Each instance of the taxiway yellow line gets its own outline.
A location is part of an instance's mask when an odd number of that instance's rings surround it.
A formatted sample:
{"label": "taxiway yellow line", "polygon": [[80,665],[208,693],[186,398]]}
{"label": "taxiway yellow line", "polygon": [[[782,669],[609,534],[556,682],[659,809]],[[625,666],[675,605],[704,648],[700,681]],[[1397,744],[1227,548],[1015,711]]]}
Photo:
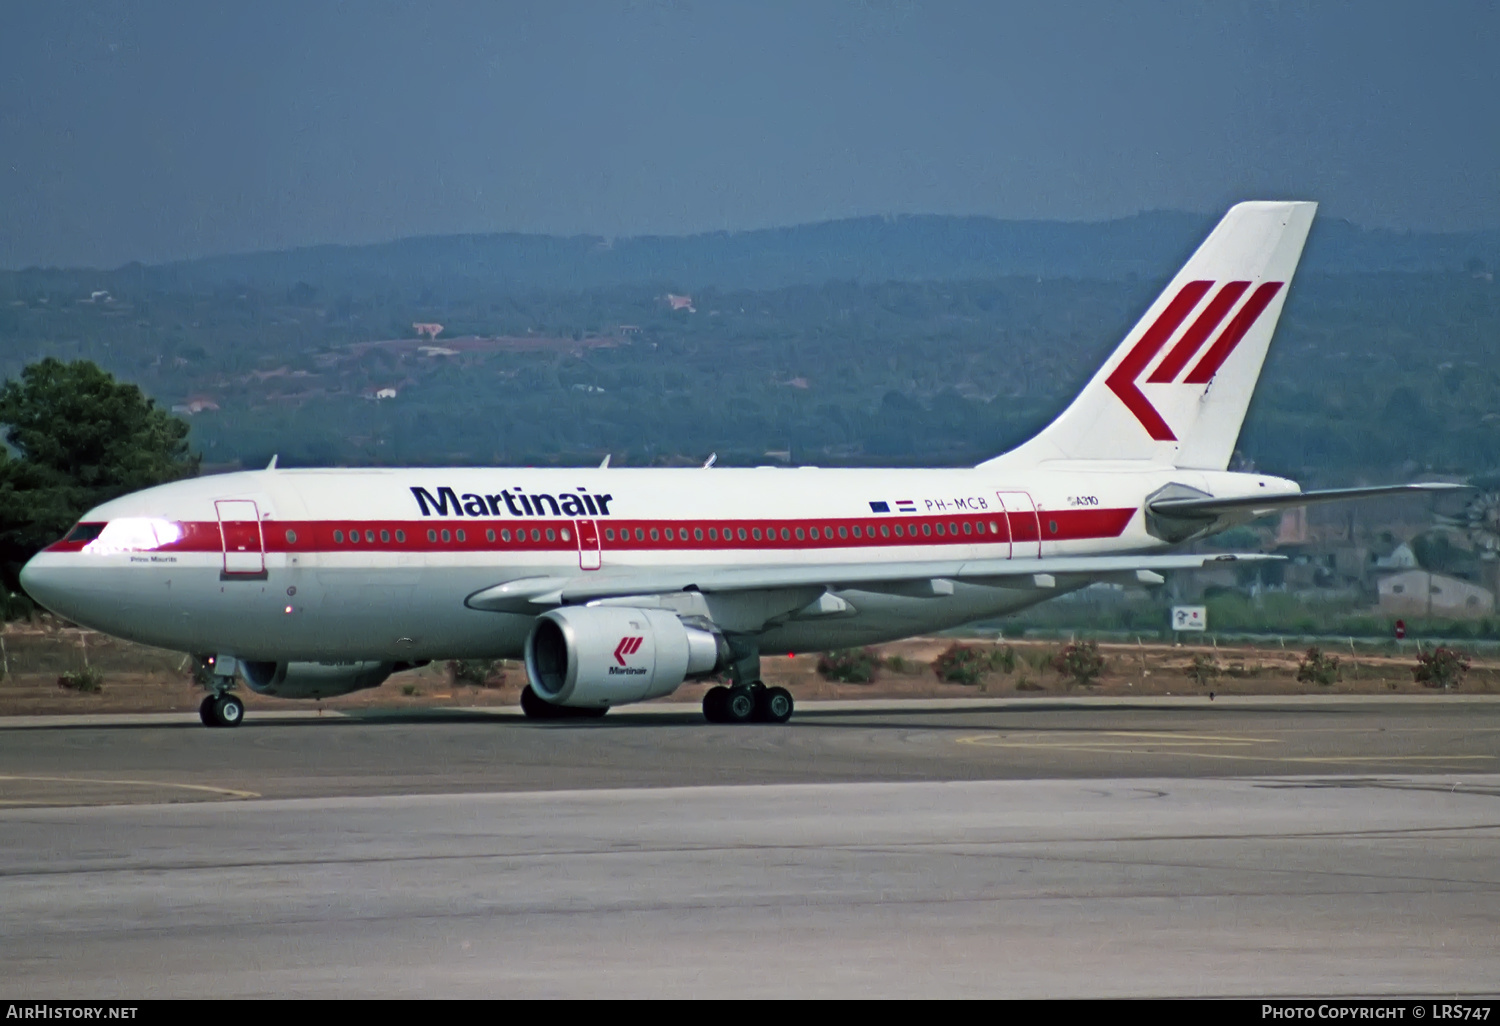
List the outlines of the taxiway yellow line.
{"label": "taxiway yellow line", "polygon": [[217,794],[242,799],[252,799],[261,797],[260,793],[219,787],[160,781],[40,776],[16,776],[0,775],[0,781],[11,781],[57,783],[70,783],[104,785],[175,788]]}

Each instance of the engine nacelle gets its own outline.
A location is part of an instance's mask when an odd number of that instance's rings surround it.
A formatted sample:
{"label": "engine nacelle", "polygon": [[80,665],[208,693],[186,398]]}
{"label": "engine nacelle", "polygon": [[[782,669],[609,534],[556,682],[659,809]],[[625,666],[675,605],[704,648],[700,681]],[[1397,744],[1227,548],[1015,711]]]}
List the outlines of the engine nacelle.
{"label": "engine nacelle", "polygon": [[398,668],[394,663],[369,661],[351,662],[258,662],[241,660],[239,664],[248,685],[255,693],[295,699],[332,697],[378,686]]}
{"label": "engine nacelle", "polygon": [[711,674],[729,663],[729,648],[722,635],[710,628],[691,626],[670,611],[662,609],[599,606],[557,608],[539,617],[526,641],[525,662],[531,688],[546,701],[564,706],[597,708],[642,701],[671,693],[689,677]]}

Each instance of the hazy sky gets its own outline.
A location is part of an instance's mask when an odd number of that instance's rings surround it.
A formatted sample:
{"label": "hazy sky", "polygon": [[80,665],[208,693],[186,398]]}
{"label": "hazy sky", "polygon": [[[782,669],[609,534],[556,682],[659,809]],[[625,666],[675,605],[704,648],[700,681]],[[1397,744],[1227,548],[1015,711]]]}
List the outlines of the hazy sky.
{"label": "hazy sky", "polygon": [[37,2],[0,0],[0,266],[118,263],[318,243],[372,241],[417,234],[506,231],[624,235],[764,227],[864,214],[930,212],[1095,220],[1158,207],[1213,212],[1241,198],[1313,198],[1324,214],[1371,226],[1445,230],[1500,226],[1500,4],[1391,2],[1002,3],[916,0],[681,2],[658,0],[498,2]]}

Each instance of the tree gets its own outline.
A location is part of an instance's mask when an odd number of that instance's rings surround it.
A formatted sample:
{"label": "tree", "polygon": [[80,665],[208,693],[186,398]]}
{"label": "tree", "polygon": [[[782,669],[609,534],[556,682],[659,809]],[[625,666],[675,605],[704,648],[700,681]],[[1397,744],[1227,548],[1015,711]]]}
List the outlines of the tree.
{"label": "tree", "polygon": [[7,380],[0,389],[0,421],[9,450],[0,448],[0,579],[9,591],[17,588],[20,567],[39,549],[56,540],[89,508],[122,494],[196,474],[200,457],[188,451],[188,425],[155,405],[137,386],[120,383],[90,361],[64,362],[50,358],[26,367],[18,380]]}
{"label": "tree", "polygon": [[1095,641],[1084,641],[1067,645],[1052,659],[1053,669],[1061,676],[1071,677],[1078,685],[1090,686],[1105,670],[1105,661]]}
{"label": "tree", "polygon": [[1414,670],[1414,680],[1430,688],[1447,688],[1459,686],[1471,667],[1471,659],[1466,653],[1444,647],[1438,647],[1425,652],[1419,652]]}

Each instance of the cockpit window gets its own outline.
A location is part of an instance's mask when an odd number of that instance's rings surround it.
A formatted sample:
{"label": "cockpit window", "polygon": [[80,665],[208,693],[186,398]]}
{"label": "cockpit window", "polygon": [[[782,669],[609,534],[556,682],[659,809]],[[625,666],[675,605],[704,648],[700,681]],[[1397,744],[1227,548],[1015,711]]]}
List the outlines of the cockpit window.
{"label": "cockpit window", "polygon": [[64,539],[69,542],[85,542],[92,541],[100,536],[106,525],[102,523],[79,523]]}
{"label": "cockpit window", "polygon": [[84,545],[82,552],[95,555],[106,555],[129,552],[153,551],[175,544],[183,538],[183,527],[175,522],[152,518],[126,517],[110,521],[99,533]]}

